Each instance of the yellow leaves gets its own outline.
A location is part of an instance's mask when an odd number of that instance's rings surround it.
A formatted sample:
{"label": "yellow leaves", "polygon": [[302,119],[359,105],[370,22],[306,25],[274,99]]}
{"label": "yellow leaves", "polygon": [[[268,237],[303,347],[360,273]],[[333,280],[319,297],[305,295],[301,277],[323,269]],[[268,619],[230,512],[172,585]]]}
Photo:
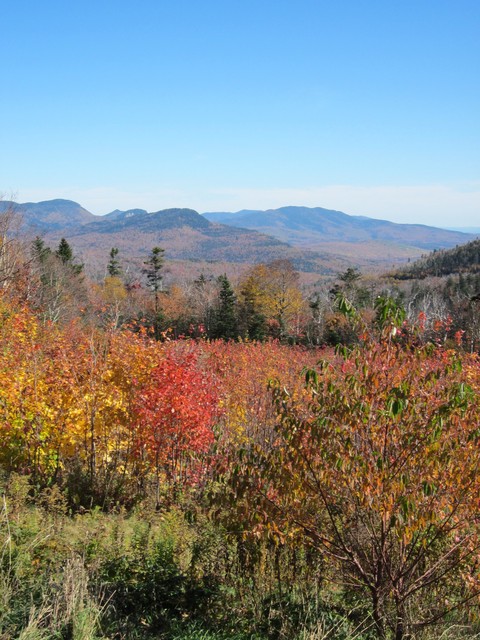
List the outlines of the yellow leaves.
{"label": "yellow leaves", "polygon": [[239,284],[238,297],[241,304],[262,315],[268,320],[273,320],[279,323],[280,332],[285,331],[298,334],[300,330],[300,314],[305,310],[305,302],[300,289],[298,274],[288,260],[277,260],[267,265],[263,264],[256,265],[249,270]]}
{"label": "yellow leaves", "polygon": [[127,296],[127,293],[124,285],[121,279],[117,276],[110,276],[105,279],[103,289],[103,294],[105,301],[109,304],[114,304],[121,301],[125,300]]}

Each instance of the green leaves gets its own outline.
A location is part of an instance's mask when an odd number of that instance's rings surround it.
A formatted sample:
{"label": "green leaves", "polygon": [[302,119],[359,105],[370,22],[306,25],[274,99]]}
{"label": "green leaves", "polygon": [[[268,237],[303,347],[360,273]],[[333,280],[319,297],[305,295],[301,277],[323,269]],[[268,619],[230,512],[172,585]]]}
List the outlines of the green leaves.
{"label": "green leaves", "polygon": [[336,296],[335,301],[336,306],[339,312],[346,316],[349,320],[353,322],[357,322],[360,317],[353,303],[348,299],[344,293],[340,291]]}
{"label": "green leaves", "polygon": [[378,325],[382,331],[393,328],[397,329],[401,327],[403,322],[405,321],[406,315],[405,309],[399,305],[390,297],[378,296],[375,302],[376,320]]}

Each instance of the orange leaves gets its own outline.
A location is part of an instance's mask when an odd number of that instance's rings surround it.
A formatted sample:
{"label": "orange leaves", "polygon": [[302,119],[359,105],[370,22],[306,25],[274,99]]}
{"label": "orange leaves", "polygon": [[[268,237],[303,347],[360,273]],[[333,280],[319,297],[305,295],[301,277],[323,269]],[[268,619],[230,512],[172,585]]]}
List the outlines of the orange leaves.
{"label": "orange leaves", "polygon": [[264,343],[247,342],[241,343],[225,343],[220,341],[206,344],[202,347],[206,358],[205,366],[214,371],[221,383],[221,403],[224,413],[222,424],[222,439],[227,443],[241,444],[250,440],[266,442],[272,439],[273,427],[277,418],[268,389],[269,380],[281,379],[283,385],[288,386],[294,396],[304,394],[300,371],[307,365],[313,365],[318,358],[316,351],[307,351],[300,347],[288,347],[275,341]]}
{"label": "orange leaves", "polygon": [[[308,399],[297,393],[293,397],[278,384],[273,388],[278,419],[273,424],[273,437],[268,441],[257,440],[257,447],[247,446],[240,465],[225,475],[235,490],[235,499],[249,502],[252,510],[282,530],[293,524],[335,563],[340,561],[343,575],[348,575],[365,588],[376,603],[380,594],[386,604],[391,593],[398,593],[401,602],[431,586],[450,588],[449,580],[461,578],[462,568],[472,559],[472,551],[459,543],[475,536],[476,544],[480,544],[480,529],[477,522],[478,496],[480,489],[480,403],[479,399],[480,365],[479,359],[430,345],[418,349],[394,342],[370,342],[332,358],[306,374]],[[395,603],[388,603],[379,615],[388,617],[395,608]]]}

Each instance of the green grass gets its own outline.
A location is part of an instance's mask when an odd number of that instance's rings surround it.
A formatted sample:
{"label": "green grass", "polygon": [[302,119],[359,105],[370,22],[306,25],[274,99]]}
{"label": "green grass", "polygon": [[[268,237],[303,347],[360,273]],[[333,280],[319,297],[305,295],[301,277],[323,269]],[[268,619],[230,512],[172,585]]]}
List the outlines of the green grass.
{"label": "green grass", "polygon": [[[311,549],[289,548],[229,536],[199,509],[193,510],[191,504],[159,512],[147,501],[130,512],[104,513],[98,509],[75,515],[68,514],[62,495],[56,490],[44,492],[32,502],[27,478],[12,476],[0,497],[0,640],[235,640],[372,640],[371,621],[365,603],[331,587],[324,579],[322,564]],[[480,637],[476,628],[460,619],[451,619],[445,626],[430,630],[414,640],[463,640]]]}

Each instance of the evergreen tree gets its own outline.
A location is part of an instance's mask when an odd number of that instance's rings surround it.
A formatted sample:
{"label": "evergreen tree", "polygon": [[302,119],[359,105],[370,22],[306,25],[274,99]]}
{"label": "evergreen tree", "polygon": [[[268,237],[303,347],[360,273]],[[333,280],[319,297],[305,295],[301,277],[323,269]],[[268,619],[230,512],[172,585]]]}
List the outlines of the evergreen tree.
{"label": "evergreen tree", "polygon": [[338,280],[341,282],[337,282],[330,291],[332,299],[336,299],[340,295],[346,296],[352,304],[359,308],[365,308],[369,306],[373,303],[373,296],[371,291],[367,288],[359,285],[362,275],[358,268],[348,267],[345,272],[338,274]]}
{"label": "evergreen tree", "polygon": [[219,299],[219,304],[216,315],[213,338],[221,338],[226,340],[238,338],[238,325],[236,311],[236,296],[226,275],[218,276],[218,282],[220,286]]}
{"label": "evergreen tree", "polygon": [[82,272],[84,265],[80,263],[74,263],[74,257],[73,252],[71,247],[65,238],[62,238],[55,253],[55,254],[60,260],[63,264],[71,268],[72,272],[76,275],[78,275]]}
{"label": "evergreen tree", "polygon": [[249,320],[247,328],[247,335],[249,339],[257,341],[264,341],[268,331],[265,316],[262,314],[253,310],[249,316]]}
{"label": "evergreen tree", "polygon": [[120,275],[122,270],[120,264],[119,260],[117,258],[119,252],[119,248],[113,247],[110,251],[109,258],[110,256],[109,262],[107,266],[107,272],[110,277],[115,277]]}
{"label": "evergreen tree", "polygon": [[40,236],[36,236],[35,240],[32,243],[31,248],[32,258],[40,264],[44,264],[47,259],[52,253],[51,249],[47,246],[45,244],[44,240]]}
{"label": "evergreen tree", "polygon": [[160,310],[159,298],[159,294],[163,289],[163,279],[164,249],[157,246],[153,248],[148,258],[144,263],[145,267],[143,271],[146,277],[148,285],[154,295],[154,320],[153,324],[155,336],[158,340],[160,336],[160,328],[162,317]]}
{"label": "evergreen tree", "polygon": [[343,282],[346,289],[352,288],[355,284],[361,277],[360,271],[356,268],[348,267],[345,272],[338,275],[339,279]]}
{"label": "evergreen tree", "polygon": [[57,249],[56,253],[57,257],[61,260],[63,264],[67,264],[72,262],[73,258],[73,252],[69,244],[64,237],[62,238]]}
{"label": "evergreen tree", "polygon": [[66,317],[70,317],[77,312],[78,307],[84,306],[87,297],[85,285],[80,275],[84,265],[76,263],[72,250],[67,241],[63,238],[54,252],[49,248],[41,237],[37,236],[31,245],[32,271],[36,278],[32,303],[43,315],[45,319],[56,322]]}
{"label": "evergreen tree", "polygon": [[31,243],[31,252],[34,271],[38,276],[41,287],[39,291],[39,304],[42,304],[46,294],[46,288],[48,285],[51,278],[51,264],[51,260],[55,261],[55,257],[51,250],[40,236],[36,236],[35,240]]}
{"label": "evergreen tree", "polygon": [[195,280],[194,279],[194,284],[197,289],[201,289],[204,288],[208,281],[204,273],[201,273],[199,277]]}
{"label": "evergreen tree", "polygon": [[208,337],[212,337],[214,330],[216,319],[216,315],[218,304],[218,291],[217,282],[210,274],[207,278],[203,273],[194,281],[188,297],[192,322],[201,328],[201,333]]}
{"label": "evergreen tree", "polygon": [[239,333],[242,337],[257,341],[263,341],[267,334],[267,328],[265,315],[259,310],[255,295],[245,286],[240,293],[242,297],[238,309],[238,315]]}

